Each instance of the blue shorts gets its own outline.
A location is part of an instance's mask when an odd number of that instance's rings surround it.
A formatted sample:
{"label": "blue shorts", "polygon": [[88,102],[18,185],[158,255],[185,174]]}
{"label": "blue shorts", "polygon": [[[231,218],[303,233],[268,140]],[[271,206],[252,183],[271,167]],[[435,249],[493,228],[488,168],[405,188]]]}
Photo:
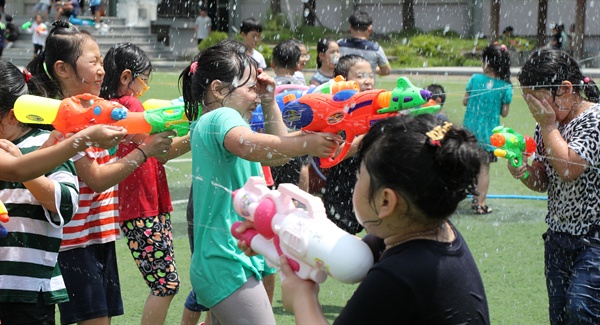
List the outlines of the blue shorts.
{"label": "blue shorts", "polygon": [[97,244],[65,251],[59,253],[58,260],[69,297],[69,302],[59,304],[61,324],[71,324],[80,321],[103,317],[112,317],[124,314],[120,288],[115,247],[115,241],[103,244]]}
{"label": "blue shorts", "polygon": [[198,303],[196,299],[196,295],[194,291],[192,290],[191,290],[187,297],[185,302],[184,305],[186,309],[196,312],[208,311],[210,309]]}

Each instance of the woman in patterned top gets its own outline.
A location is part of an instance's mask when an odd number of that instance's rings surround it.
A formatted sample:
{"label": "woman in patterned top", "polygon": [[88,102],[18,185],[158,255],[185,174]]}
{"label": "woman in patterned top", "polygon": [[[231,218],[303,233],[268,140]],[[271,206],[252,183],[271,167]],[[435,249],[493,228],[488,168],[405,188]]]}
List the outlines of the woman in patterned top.
{"label": "woman in patterned top", "polygon": [[[600,91],[594,82],[583,75],[576,61],[565,52],[551,49],[543,49],[533,53],[523,66],[518,78],[526,102],[537,123],[534,137],[537,144],[536,156],[531,165],[524,163],[519,169],[507,164],[511,174],[522,181],[528,188],[541,192],[548,191],[548,212],[546,219],[549,228],[543,236],[545,243],[545,269],[549,300],[550,320],[552,324],[600,324],[600,318],[600,215],[600,204],[598,198],[600,191],[600,181],[598,170],[600,166],[600,107],[598,103]],[[522,178],[528,170],[530,176]]]}

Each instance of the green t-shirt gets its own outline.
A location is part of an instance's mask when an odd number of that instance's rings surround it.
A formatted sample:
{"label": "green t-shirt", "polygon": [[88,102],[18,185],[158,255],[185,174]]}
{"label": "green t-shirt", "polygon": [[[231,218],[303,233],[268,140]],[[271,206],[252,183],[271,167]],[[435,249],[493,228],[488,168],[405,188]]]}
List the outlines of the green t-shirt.
{"label": "green t-shirt", "polygon": [[235,109],[223,107],[200,116],[198,121],[192,124],[191,139],[194,212],[194,250],[190,273],[191,280],[199,303],[207,307],[213,307],[243,285],[249,276],[253,275],[259,280],[275,271],[266,265],[263,256],[248,257],[237,246],[237,241],[229,231],[234,222],[244,220],[233,209],[231,192],[242,187],[251,176],[262,176],[261,163],[248,161],[233,154],[224,147],[225,135],[232,129],[240,126],[249,128],[248,124]]}

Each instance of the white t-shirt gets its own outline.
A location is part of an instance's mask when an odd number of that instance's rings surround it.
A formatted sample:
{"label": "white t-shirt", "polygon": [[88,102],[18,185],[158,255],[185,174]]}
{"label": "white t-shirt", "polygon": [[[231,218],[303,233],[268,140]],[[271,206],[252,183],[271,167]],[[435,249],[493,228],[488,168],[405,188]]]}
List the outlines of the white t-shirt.
{"label": "white t-shirt", "polygon": [[207,16],[203,17],[199,15],[196,19],[195,24],[196,30],[197,28],[197,33],[196,38],[199,39],[203,39],[207,38],[209,34],[209,30],[212,25],[211,18]]}
{"label": "white t-shirt", "polygon": [[258,63],[259,68],[265,69],[267,66],[266,67],[266,62],[262,54],[255,49],[254,48],[251,57],[255,59]]}

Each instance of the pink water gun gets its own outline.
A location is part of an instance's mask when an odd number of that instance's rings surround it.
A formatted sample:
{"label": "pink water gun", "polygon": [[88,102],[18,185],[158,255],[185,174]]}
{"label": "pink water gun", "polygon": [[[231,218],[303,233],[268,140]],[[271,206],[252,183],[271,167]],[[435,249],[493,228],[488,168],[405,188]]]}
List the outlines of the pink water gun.
{"label": "pink water gun", "polygon": [[[279,268],[279,256],[285,255],[298,276],[304,279],[310,279],[317,283],[325,282],[328,275],[344,283],[357,283],[363,279],[373,264],[373,255],[368,245],[356,237],[340,229],[326,217],[325,209],[321,199],[303,191],[293,184],[280,184],[277,190],[269,190],[261,177],[251,177],[244,186],[233,193],[233,203],[235,211],[244,218],[254,222],[254,227],[241,234],[235,231],[241,222],[235,222],[231,229],[232,234],[238,239],[246,241],[254,251],[264,256],[271,267]],[[297,207],[294,200],[304,205],[306,208]]]}

